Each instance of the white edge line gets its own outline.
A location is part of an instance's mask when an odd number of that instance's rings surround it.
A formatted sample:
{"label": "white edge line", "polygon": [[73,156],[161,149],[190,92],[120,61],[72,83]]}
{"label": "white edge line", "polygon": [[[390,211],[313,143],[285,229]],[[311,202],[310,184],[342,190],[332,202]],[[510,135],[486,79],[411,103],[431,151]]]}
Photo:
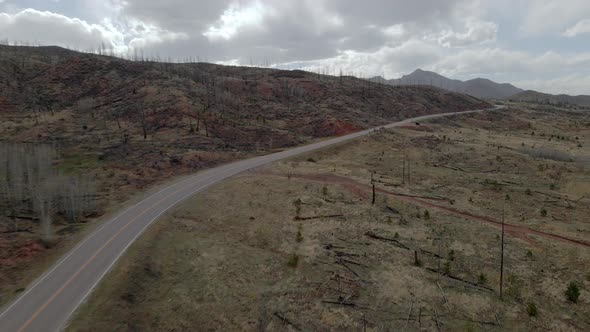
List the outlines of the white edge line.
{"label": "white edge line", "polygon": [[122,216],[130,210],[136,207],[148,199],[191,179],[191,176],[189,178],[179,181],[168,186],[144,198],[140,201],[128,207],[111,219],[105,222],[98,228],[88,235],[64,256],[59,259],[49,270],[45,272],[34,281],[30,285],[26,287],[26,291],[23,293],[15,300],[3,310],[0,313],[0,318],[1,318],[24,297],[64,262],[92,238],[96,236],[101,230]]}
{"label": "white edge line", "polygon": [[58,331],[68,326],[63,324],[68,322],[70,317],[79,307],[93,291],[106,274],[107,274],[126,251],[135,241],[140,236],[144,233],[146,229],[150,226],[162,215],[172,208],[177,206],[177,204],[198,193],[204,189],[228,178],[232,177],[240,173],[259,166],[248,167],[242,170],[235,172],[232,173],[205,185],[204,185],[180,198],[159,213],[147,223],[142,228],[131,240],[114,259],[100,276],[93,284],[75,306],[67,315],[64,321],[58,327]]}

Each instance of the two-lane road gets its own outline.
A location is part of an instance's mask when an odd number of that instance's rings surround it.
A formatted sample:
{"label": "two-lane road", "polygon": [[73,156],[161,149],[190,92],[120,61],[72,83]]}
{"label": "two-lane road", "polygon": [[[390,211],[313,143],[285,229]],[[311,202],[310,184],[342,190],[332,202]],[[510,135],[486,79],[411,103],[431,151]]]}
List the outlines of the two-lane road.
{"label": "two-lane road", "polygon": [[410,123],[454,114],[476,112],[478,111],[448,113],[418,117],[379,127],[267,155],[239,161],[204,171],[170,185],[159,191],[148,196],[135,205],[129,208],[97,229],[66,255],[47,272],[28,288],[26,292],[4,310],[0,315],[0,331],[4,332],[19,331],[54,331],[62,329],[68,319],[125,251],[146,228],[168,210],[192,195],[222,180],[242,172],[276,161],[291,157],[363,136],[377,129],[397,127]]}

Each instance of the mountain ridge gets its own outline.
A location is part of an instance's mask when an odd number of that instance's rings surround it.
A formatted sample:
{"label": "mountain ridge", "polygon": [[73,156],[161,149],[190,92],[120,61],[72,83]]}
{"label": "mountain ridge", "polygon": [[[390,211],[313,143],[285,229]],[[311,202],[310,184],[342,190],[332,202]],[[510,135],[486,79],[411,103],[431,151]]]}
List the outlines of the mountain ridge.
{"label": "mountain ridge", "polygon": [[467,94],[478,98],[491,99],[503,99],[524,91],[524,90],[517,87],[509,83],[498,83],[486,78],[476,78],[464,81],[448,78],[435,72],[417,69],[415,71],[400,78],[387,80],[380,77],[376,77],[371,80],[373,80],[392,85],[425,85],[432,86],[451,91]]}

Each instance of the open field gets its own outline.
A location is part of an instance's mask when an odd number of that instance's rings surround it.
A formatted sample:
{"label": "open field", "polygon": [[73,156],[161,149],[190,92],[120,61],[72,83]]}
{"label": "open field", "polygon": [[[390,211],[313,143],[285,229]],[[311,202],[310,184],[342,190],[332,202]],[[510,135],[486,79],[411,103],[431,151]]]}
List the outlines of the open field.
{"label": "open field", "polygon": [[[511,109],[444,119],[377,133],[369,137],[236,177],[192,198],[155,225],[135,243],[75,317],[69,328],[74,331],[107,330],[185,330],[197,327],[203,330],[431,330],[588,330],[590,326],[590,153],[590,114],[527,110],[525,105],[515,105]],[[505,222],[503,299],[499,295],[502,214]],[[581,293],[575,304],[563,294],[570,282],[576,282]],[[372,178],[375,185],[375,203],[372,196]]]}

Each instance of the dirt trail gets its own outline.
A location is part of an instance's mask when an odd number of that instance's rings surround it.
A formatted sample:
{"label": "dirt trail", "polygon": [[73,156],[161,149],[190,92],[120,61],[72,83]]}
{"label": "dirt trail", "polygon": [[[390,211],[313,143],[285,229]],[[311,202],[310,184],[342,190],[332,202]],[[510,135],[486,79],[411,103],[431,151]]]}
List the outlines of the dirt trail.
{"label": "dirt trail", "polygon": [[[454,208],[440,205],[434,203],[429,199],[425,199],[392,192],[384,189],[376,187],[377,192],[386,194],[395,197],[400,200],[428,207],[468,219],[482,222],[501,229],[502,222],[485,216],[481,216]],[[291,174],[290,177],[308,180],[316,182],[335,184],[342,186],[356,195],[365,199],[369,197],[368,193],[372,190],[371,186],[367,185],[346,177],[330,174]],[[510,235],[521,239],[531,244],[535,244],[535,242],[530,236],[535,236],[581,246],[590,247],[590,242],[584,241],[534,229],[524,226],[504,223],[505,232]],[[262,172],[258,174],[284,177],[286,175]]]}

